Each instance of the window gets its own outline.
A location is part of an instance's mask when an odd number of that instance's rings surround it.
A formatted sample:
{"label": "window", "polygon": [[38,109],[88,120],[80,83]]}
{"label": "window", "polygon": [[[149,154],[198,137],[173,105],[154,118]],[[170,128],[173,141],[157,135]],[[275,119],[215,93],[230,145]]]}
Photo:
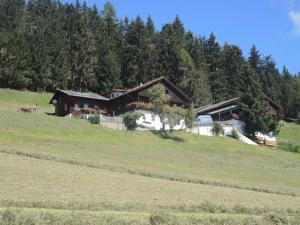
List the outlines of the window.
{"label": "window", "polygon": [[99,109],[99,105],[97,104],[95,104],[94,107],[95,109]]}
{"label": "window", "polygon": [[88,109],[89,108],[89,104],[88,103],[84,103],[84,109]]}
{"label": "window", "polygon": [[166,95],[170,96],[171,97],[175,94],[171,91],[167,89],[165,91]]}
{"label": "window", "polygon": [[77,103],[76,102],[74,106],[75,110],[79,110],[80,109],[80,105]]}
{"label": "window", "polygon": [[68,105],[66,104],[64,104],[64,110],[66,113],[68,109]]}
{"label": "window", "polygon": [[151,116],[152,121],[155,121],[155,115],[153,113]]}

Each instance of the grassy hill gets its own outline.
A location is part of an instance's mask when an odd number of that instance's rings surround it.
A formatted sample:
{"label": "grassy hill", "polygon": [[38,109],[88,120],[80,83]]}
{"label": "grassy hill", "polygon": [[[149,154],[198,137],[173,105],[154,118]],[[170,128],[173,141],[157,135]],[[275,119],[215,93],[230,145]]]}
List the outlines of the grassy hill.
{"label": "grassy hill", "polygon": [[289,141],[300,146],[300,125],[295,123],[284,123],[284,124],[279,135],[279,137],[280,137]]}
{"label": "grassy hill", "polygon": [[[50,221],[56,224],[232,224],[274,224],[279,220],[287,224],[298,224],[300,209],[300,155],[275,149],[247,145],[227,137],[205,137],[182,132],[177,132],[167,137],[161,137],[157,132],[143,131],[120,131],[112,130],[80,120],[54,117],[46,114],[53,111],[53,107],[48,104],[51,95],[0,89],[0,217],[4,221],[10,220],[17,221]],[[37,113],[22,113],[16,112],[17,107],[36,104],[41,107]],[[300,134],[293,134],[289,129],[299,129],[299,125],[289,124],[284,127],[283,137],[296,139]]]}

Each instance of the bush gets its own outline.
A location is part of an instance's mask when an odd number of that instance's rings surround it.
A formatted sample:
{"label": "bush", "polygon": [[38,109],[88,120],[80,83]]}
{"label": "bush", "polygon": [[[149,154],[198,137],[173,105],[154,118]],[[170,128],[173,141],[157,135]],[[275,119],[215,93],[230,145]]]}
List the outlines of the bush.
{"label": "bush", "polygon": [[91,124],[100,124],[100,117],[98,116],[90,116],[92,117],[88,117],[90,118],[88,119]]}
{"label": "bush", "polygon": [[138,123],[137,125],[136,120],[140,118],[142,115],[141,113],[137,112],[128,112],[124,114],[123,119],[125,125],[128,130],[134,130],[138,127]]}
{"label": "bush", "polygon": [[224,130],[221,124],[220,123],[215,121],[213,124],[212,131],[213,135],[214,135],[218,136],[222,134],[222,135],[224,134]]}
{"label": "bush", "polygon": [[297,115],[297,123],[300,124],[300,111]]}
{"label": "bush", "polygon": [[283,150],[291,152],[300,153],[300,148],[299,146],[288,141],[283,140],[279,140],[278,142],[279,146],[279,148],[283,149]]}
{"label": "bush", "polygon": [[235,139],[239,140],[240,137],[236,129],[233,129],[231,135],[230,136]]}

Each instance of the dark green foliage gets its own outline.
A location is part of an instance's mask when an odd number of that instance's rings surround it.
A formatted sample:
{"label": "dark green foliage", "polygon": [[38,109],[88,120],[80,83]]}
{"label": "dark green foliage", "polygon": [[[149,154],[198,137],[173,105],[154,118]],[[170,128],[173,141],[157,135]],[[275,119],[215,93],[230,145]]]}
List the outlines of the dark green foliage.
{"label": "dark green foliage", "polygon": [[222,126],[219,122],[216,121],[213,123],[212,130],[213,135],[217,136],[222,135],[224,134],[224,130]]}
{"label": "dark green foliage", "polygon": [[291,152],[300,153],[300,146],[297,145],[285,140],[279,140],[278,143],[279,148],[283,149],[283,150]]}
{"label": "dark green foliage", "polygon": [[241,106],[244,111],[243,118],[244,123],[245,121],[245,130],[247,134],[251,135],[258,131],[265,133],[268,133],[276,130],[277,124],[276,126],[277,121],[273,121],[267,114],[267,103],[263,94],[261,90],[261,85],[257,75],[249,63],[244,63],[242,70],[242,82],[244,86],[242,86],[243,94],[242,92],[240,103]]}
{"label": "dark green foliage", "polygon": [[123,115],[123,121],[125,125],[128,130],[135,130],[138,126],[138,125],[136,121],[143,115],[141,113],[137,112],[128,112]]}
{"label": "dark green foliage", "polygon": [[191,103],[186,111],[185,120],[185,124],[187,128],[193,128],[195,126],[195,122],[196,114],[194,107],[194,106],[193,102],[192,105]]}
{"label": "dark green foliage", "polygon": [[[0,8],[0,88],[29,89],[35,91],[53,91],[57,89],[87,90],[103,94],[114,88],[130,88],[163,75],[170,79],[188,95],[197,107],[239,96],[244,92],[244,87],[248,83],[243,77],[248,70],[242,66],[245,62],[241,49],[237,46],[226,44],[222,47],[217,41],[216,36],[212,33],[208,38],[195,36],[192,32],[187,32],[178,15],[172,23],[164,24],[161,31],[157,31],[150,15],[145,22],[138,16],[132,20],[127,18],[120,20],[112,4],[108,2],[104,4],[102,9],[92,7],[81,1],[73,3],[62,3],[57,0],[46,1],[38,0],[1,0]],[[290,74],[285,67],[281,75],[270,55],[264,58],[253,45],[248,60],[261,85],[262,93],[270,98],[282,108],[283,117],[295,119],[300,109],[300,77]]]}
{"label": "dark green foliage", "polygon": [[231,135],[230,136],[235,139],[239,140],[240,137],[236,129],[233,129]]}
{"label": "dark green foliage", "polygon": [[300,112],[298,112],[297,117],[297,123],[300,124]]}
{"label": "dark green foliage", "polygon": [[89,117],[89,119],[88,119],[91,124],[100,124],[100,118],[98,114],[98,116],[96,115],[94,116]]}

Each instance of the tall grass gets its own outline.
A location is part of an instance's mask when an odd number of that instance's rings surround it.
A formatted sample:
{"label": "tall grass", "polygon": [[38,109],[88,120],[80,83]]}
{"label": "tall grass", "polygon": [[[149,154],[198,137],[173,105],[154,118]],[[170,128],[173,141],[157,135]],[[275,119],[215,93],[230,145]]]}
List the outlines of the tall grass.
{"label": "tall grass", "polygon": [[268,214],[263,217],[249,216],[244,217],[207,215],[208,216],[190,215],[179,215],[167,213],[163,211],[159,211],[149,215],[143,214],[109,213],[111,212],[99,213],[75,212],[43,211],[28,211],[12,208],[8,208],[0,212],[0,225],[31,225],[35,224],[76,225],[145,225],[192,225],[190,224],[199,225],[299,225],[299,217],[290,217],[279,214]]}
{"label": "tall grass", "polygon": [[259,215],[264,215],[270,212],[277,214],[296,215],[300,215],[300,210],[286,209],[272,209],[265,207],[248,207],[238,204],[231,207],[227,206],[214,204],[210,202],[206,202],[196,205],[185,204],[179,205],[165,205],[151,206],[151,208],[148,206],[134,203],[128,204],[112,204],[108,202],[83,202],[75,201],[71,202],[55,201],[38,201],[4,200],[0,200],[0,208],[20,208],[58,210],[81,211],[106,211],[127,212],[131,212],[140,213],[154,211],[160,211],[178,213],[200,213],[223,214],[228,214]]}

